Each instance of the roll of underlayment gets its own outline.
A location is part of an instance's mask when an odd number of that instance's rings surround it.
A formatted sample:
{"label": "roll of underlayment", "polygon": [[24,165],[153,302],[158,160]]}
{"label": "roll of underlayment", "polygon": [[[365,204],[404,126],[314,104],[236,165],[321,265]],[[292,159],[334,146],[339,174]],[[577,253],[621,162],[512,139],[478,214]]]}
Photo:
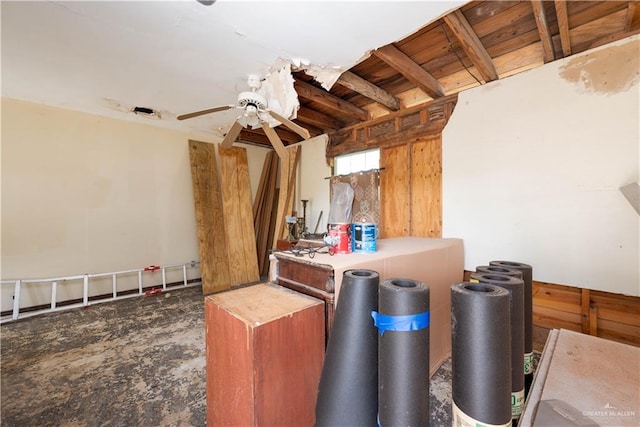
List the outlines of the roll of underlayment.
{"label": "roll of underlayment", "polygon": [[518,270],[522,272],[524,284],[524,310],[525,336],[524,340],[525,352],[525,360],[524,364],[525,376],[525,400],[530,388],[533,380],[533,314],[532,285],[532,266],[521,262],[503,261],[491,261],[489,265]]}
{"label": "roll of underlayment", "polygon": [[379,290],[379,313],[372,313],[379,335],[379,391],[378,395],[379,417],[378,425],[383,427],[392,426],[425,426],[429,424],[429,289],[426,284],[410,279],[396,278],[382,281]]}
{"label": "roll of underlayment", "polygon": [[452,342],[452,426],[473,426],[485,424],[496,426],[510,426],[512,422],[510,397],[511,393],[511,371],[509,293],[506,289],[494,285],[483,283],[462,282],[451,286]]}
{"label": "roll of underlayment", "polygon": [[486,283],[498,286],[507,290],[510,294],[510,313],[511,369],[511,414],[515,426],[523,411],[525,398],[524,383],[524,285],[522,279],[514,276],[508,276],[496,274],[479,273],[477,272],[470,275],[470,282]]}
{"label": "roll of underlayment", "polygon": [[343,274],[340,296],[335,310],[333,325],[327,346],[323,368],[321,375],[316,406],[316,426],[361,425],[375,425],[378,411],[378,332],[372,321],[371,315],[378,307],[378,296],[379,274],[371,270],[347,270]]}
{"label": "roll of underlayment", "polygon": [[490,265],[484,266],[477,266],[475,270],[476,273],[494,274],[498,274],[502,275],[511,276],[521,279],[523,279],[522,271],[516,269]]}

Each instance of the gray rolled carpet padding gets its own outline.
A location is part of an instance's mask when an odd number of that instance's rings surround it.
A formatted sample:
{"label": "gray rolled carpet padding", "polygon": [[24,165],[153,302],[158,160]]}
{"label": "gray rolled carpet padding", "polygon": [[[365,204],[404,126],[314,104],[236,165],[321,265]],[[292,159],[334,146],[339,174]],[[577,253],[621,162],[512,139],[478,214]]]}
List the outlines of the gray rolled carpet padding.
{"label": "gray rolled carpet padding", "polygon": [[316,426],[375,426],[378,412],[378,331],[370,314],[378,308],[378,296],[379,274],[371,270],[349,270],[344,272],[339,298],[336,306],[331,334],[329,338],[319,385],[319,390],[316,405]]}
{"label": "gray rolled carpet padding", "polygon": [[380,427],[397,426],[427,426],[429,421],[429,289],[427,285],[416,280],[397,278],[382,281],[379,290],[379,312],[374,315],[379,332],[379,392],[378,396],[379,414],[379,423]]}
{"label": "gray rolled carpet padding", "polygon": [[524,300],[525,306],[524,311],[525,333],[525,379],[525,399],[528,394],[533,380],[533,305],[532,282],[532,266],[521,262],[505,261],[491,261],[489,264],[493,266],[503,267],[518,270],[522,272],[522,278],[524,282]]}
{"label": "gray rolled carpet padding", "polygon": [[509,292],[503,288],[491,284],[463,282],[451,286],[452,342],[452,413],[453,425],[463,425],[481,423],[505,426],[511,424],[511,388],[510,313]]}
{"label": "gray rolled carpet padding", "polygon": [[523,280],[523,276],[522,271],[517,269],[504,267],[500,266],[490,265],[483,266],[477,266],[475,270],[476,273],[497,274],[516,277]]}
{"label": "gray rolled carpet padding", "polygon": [[524,304],[524,285],[522,279],[514,276],[507,276],[498,274],[476,273],[470,275],[470,282],[487,283],[501,287],[510,292],[510,320],[511,342],[511,372],[512,394],[511,398],[512,410],[512,418],[516,421],[521,415],[524,405]]}

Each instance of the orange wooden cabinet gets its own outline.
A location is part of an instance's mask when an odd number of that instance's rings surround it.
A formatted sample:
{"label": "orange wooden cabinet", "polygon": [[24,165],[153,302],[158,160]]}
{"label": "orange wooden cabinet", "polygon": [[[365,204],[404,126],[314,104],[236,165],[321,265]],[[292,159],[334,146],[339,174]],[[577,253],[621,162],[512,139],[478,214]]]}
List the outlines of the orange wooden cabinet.
{"label": "orange wooden cabinet", "polygon": [[324,306],[322,301],[270,283],[250,286],[208,296],[205,300],[207,395],[207,426],[313,426],[315,419],[315,404],[324,355],[325,331]]}

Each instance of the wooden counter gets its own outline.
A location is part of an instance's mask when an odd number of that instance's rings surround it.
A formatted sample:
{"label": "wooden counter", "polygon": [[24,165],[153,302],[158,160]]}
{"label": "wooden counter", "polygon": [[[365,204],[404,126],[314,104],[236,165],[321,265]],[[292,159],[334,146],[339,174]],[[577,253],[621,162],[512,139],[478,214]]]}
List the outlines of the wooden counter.
{"label": "wooden counter", "polygon": [[462,240],[408,237],[377,240],[378,251],[371,253],[336,254],[332,256],[327,253],[316,253],[313,258],[307,256],[298,256],[285,252],[275,252],[272,266],[271,279],[281,285],[321,299],[325,302],[327,337],[330,332],[333,316],[334,307],[338,299],[343,273],[350,269],[369,269],[379,272],[381,280],[392,278],[408,278],[426,283],[430,289],[430,309],[431,315],[430,338],[430,365],[432,373],[451,353],[450,286],[463,280],[464,265]]}

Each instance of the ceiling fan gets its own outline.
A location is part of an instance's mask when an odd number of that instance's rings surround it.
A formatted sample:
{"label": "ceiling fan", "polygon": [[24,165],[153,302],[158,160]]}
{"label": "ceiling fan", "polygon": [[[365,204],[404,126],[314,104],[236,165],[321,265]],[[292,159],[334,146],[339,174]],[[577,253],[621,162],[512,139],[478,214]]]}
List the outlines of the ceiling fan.
{"label": "ceiling fan", "polygon": [[261,86],[261,81],[258,75],[250,75],[248,79],[248,85],[252,91],[244,91],[239,93],[236,104],[221,106],[207,109],[177,116],[177,120],[183,120],[221,111],[229,110],[235,108],[241,110],[242,112],[225,136],[221,144],[222,148],[227,148],[231,146],[238,136],[243,128],[249,126],[253,129],[260,127],[263,129],[269,140],[280,157],[285,157],[284,145],[276,132],[271,126],[275,122],[274,126],[283,124],[306,140],[310,138],[308,130],[268,108],[266,97],[257,91]]}

